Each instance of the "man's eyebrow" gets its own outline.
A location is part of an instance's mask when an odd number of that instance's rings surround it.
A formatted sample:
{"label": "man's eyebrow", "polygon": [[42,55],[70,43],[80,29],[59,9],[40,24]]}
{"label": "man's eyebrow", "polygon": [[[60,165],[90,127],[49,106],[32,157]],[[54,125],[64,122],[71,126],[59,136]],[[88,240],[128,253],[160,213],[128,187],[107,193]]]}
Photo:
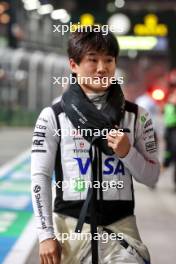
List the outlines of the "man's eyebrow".
{"label": "man's eyebrow", "polygon": [[[87,52],[86,55],[89,56],[94,56],[99,54],[96,52]],[[103,53],[104,56],[113,57],[115,56],[112,55],[107,53]]]}
{"label": "man's eyebrow", "polygon": [[85,55],[92,56],[93,56],[98,54],[95,52],[89,52]]}

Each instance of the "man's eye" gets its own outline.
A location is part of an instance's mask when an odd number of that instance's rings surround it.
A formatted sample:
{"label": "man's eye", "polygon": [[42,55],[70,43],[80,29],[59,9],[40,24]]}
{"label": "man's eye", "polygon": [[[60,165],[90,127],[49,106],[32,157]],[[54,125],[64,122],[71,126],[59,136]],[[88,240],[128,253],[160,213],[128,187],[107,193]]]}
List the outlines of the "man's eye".
{"label": "man's eye", "polygon": [[113,62],[113,60],[114,59],[110,58],[106,60],[108,63]]}
{"label": "man's eye", "polygon": [[94,58],[89,58],[89,61],[94,62],[98,61]]}

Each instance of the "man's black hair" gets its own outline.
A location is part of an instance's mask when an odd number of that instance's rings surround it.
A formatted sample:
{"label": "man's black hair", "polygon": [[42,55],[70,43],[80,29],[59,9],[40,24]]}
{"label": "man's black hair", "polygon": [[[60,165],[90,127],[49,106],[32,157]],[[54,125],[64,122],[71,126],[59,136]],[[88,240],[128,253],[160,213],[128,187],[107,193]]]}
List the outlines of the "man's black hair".
{"label": "man's black hair", "polygon": [[115,36],[109,31],[108,31],[106,35],[105,35],[103,31],[95,32],[94,30],[96,26],[91,26],[93,27],[88,29],[90,30],[81,30],[82,32],[78,29],[74,32],[70,33],[68,44],[68,50],[67,50],[69,58],[72,58],[78,64],[79,64],[86,53],[93,50],[93,51],[105,53],[106,54],[115,57],[116,61],[119,54],[119,45],[117,40]]}

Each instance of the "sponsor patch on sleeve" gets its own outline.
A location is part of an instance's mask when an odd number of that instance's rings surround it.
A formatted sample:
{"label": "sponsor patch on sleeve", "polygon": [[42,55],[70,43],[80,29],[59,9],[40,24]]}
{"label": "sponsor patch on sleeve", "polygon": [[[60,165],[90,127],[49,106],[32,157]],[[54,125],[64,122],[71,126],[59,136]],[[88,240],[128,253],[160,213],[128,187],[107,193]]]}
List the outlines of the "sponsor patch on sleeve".
{"label": "sponsor patch on sleeve", "polygon": [[146,143],[145,142],[146,151],[148,152],[152,152],[156,151],[157,147],[156,142],[155,141],[151,141]]}

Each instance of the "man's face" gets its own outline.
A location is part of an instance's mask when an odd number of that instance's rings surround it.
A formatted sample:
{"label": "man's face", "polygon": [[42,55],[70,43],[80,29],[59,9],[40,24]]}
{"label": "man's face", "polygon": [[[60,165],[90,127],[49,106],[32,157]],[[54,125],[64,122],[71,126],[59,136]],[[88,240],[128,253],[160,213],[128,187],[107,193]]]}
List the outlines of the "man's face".
{"label": "man's face", "polygon": [[73,59],[70,59],[70,65],[72,72],[76,73],[78,78],[77,77],[78,82],[82,88],[85,92],[101,92],[107,90],[110,85],[110,78],[114,77],[116,67],[116,63],[115,58],[111,56],[104,53],[100,53],[93,51],[91,51],[86,53],[84,57],[82,59],[79,65],[75,63]]}

